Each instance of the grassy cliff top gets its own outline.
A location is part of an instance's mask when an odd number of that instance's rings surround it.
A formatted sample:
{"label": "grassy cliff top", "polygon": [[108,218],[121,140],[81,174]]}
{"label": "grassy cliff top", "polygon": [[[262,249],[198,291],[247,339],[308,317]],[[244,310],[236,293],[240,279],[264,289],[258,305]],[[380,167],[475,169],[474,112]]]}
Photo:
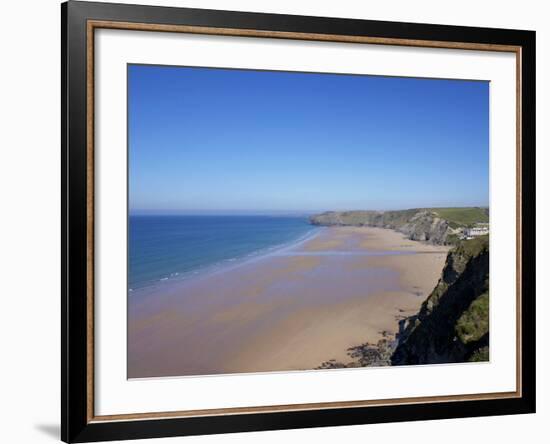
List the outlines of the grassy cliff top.
{"label": "grassy cliff top", "polygon": [[414,216],[422,211],[431,213],[438,217],[447,221],[452,228],[471,226],[477,223],[489,223],[489,212],[487,207],[449,207],[445,208],[419,208],[403,210],[374,211],[368,210],[330,211],[312,216],[312,220],[317,220],[323,222],[337,221],[347,225],[360,225],[371,221],[375,218],[384,218],[384,220],[399,223],[406,223]]}
{"label": "grassy cliff top", "polygon": [[466,240],[459,242],[456,248],[456,253],[461,254],[469,258],[472,257],[477,256],[483,252],[488,251],[489,247],[489,235],[484,235],[472,239]]}
{"label": "grassy cliff top", "polygon": [[488,208],[476,207],[456,207],[454,208],[431,208],[430,211],[434,212],[440,217],[452,223],[462,226],[472,225],[478,223],[488,223],[489,219]]}

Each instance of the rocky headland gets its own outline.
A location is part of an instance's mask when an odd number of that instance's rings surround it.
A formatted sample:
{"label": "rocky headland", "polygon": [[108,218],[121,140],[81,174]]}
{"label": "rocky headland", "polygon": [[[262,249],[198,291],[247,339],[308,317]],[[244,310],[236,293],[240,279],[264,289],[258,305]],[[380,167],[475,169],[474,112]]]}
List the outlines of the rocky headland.
{"label": "rocky headland", "polygon": [[488,208],[470,207],[468,208],[427,208],[387,211],[329,211],[310,217],[310,224],[324,226],[365,226],[392,229],[404,234],[410,239],[438,245],[453,245],[457,243],[464,229],[475,224],[488,222]]}

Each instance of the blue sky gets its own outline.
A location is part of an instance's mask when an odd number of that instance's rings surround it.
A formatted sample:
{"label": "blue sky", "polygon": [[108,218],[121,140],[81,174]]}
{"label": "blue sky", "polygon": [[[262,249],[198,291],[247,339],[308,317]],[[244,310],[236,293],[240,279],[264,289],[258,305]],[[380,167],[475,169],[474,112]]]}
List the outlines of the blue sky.
{"label": "blue sky", "polygon": [[488,82],[325,74],[128,65],[129,202],[130,211],[173,212],[220,212],[311,211],[357,209],[392,209],[452,206],[487,206],[489,199],[489,86]]}

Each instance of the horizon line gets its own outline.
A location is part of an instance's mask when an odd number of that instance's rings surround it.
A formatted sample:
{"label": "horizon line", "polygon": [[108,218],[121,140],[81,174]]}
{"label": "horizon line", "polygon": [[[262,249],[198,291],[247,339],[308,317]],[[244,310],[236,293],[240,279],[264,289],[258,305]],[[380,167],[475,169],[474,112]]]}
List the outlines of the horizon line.
{"label": "horizon line", "polygon": [[127,214],[132,215],[151,214],[158,215],[215,215],[243,215],[247,214],[251,215],[274,214],[316,214],[330,212],[374,211],[384,212],[389,211],[404,211],[411,210],[457,208],[478,208],[487,209],[491,206],[487,205],[464,205],[454,206],[450,205],[391,208],[384,209],[376,208],[333,209],[305,210],[297,210],[253,209],[226,209],[222,210],[212,209],[129,209]]}

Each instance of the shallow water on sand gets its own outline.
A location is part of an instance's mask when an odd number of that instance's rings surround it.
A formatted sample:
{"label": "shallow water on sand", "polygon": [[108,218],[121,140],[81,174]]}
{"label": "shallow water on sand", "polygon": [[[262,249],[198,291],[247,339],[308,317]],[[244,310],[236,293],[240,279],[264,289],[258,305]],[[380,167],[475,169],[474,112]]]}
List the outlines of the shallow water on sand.
{"label": "shallow water on sand", "polygon": [[391,232],[392,242],[377,242],[377,230],[363,231],[327,228],[319,230],[309,238],[257,257],[214,269],[191,278],[160,283],[133,291],[128,300],[128,376],[132,378],[215,374],[240,372],[275,371],[313,368],[325,358],[331,358],[337,351],[345,351],[351,339],[361,340],[365,332],[393,328],[396,313],[402,304],[419,304],[418,296],[411,296],[410,288],[403,292],[399,267],[377,265],[374,261],[401,257],[413,268],[416,253],[395,233]]}

